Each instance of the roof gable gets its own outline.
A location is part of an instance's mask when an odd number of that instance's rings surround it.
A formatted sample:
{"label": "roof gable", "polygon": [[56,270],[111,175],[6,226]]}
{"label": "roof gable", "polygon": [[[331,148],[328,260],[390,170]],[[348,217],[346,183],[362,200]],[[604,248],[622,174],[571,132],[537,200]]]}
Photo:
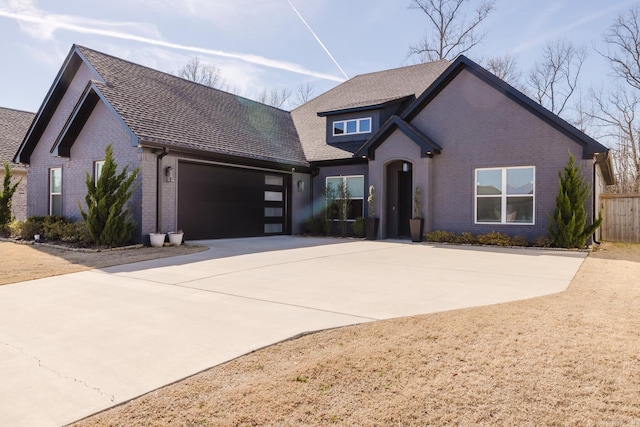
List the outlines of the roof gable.
{"label": "roof gable", "polygon": [[420,95],[412,105],[408,107],[401,116],[403,120],[410,121],[414,118],[451,82],[465,69],[530,112],[583,147],[583,158],[591,158],[597,153],[606,153],[609,149],[567,122],[541,105],[511,86],[465,56],[460,55],[433,83],[425,92]]}
{"label": "roof gable", "polygon": [[421,157],[430,157],[441,152],[442,147],[433,141],[418,129],[395,114],[363,145],[361,146],[355,154],[355,156],[367,156],[370,160],[375,160],[375,151],[394,131],[398,130],[404,134],[420,148],[421,153]]}
{"label": "roof gable", "polygon": [[354,77],[309,101],[291,112],[303,149],[308,160],[314,162],[342,159],[352,159],[355,152],[360,148],[362,142],[352,143],[328,144],[326,136],[326,115],[367,111],[371,108],[381,108],[397,101],[399,108],[404,108],[403,102],[417,98],[447,67],[449,62],[444,60],[359,75]]}
{"label": "roof gable", "polygon": [[99,97],[117,115],[137,139],[134,143],[147,142],[155,146],[164,146],[198,152],[207,152],[220,155],[293,165],[308,166],[289,113],[239,96],[212,88],[80,46],[74,45],[46,98],[30,131],[23,143],[17,156],[21,162],[29,163],[29,158],[81,63],[85,63],[99,78],[89,82],[51,151],[60,154],[68,153],[75,138],[78,134]]}

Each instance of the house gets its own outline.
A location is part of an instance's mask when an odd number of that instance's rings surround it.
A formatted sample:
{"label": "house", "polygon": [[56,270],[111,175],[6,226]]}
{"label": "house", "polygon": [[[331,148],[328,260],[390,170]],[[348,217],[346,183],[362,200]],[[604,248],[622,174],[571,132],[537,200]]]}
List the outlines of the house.
{"label": "house", "polygon": [[319,212],[324,187],[345,182],[352,195],[352,218],[368,215],[366,197],[369,184],[376,187],[378,198],[375,215],[380,218],[379,238],[393,238],[406,236],[416,186],[423,194],[422,213],[428,230],[487,232],[495,230],[532,239],[547,233],[548,215],[554,211],[559,172],[572,152],[593,190],[588,211],[593,215],[599,193],[613,178],[607,148],[557,117],[465,57],[361,75],[349,80],[288,113],[229,93],[201,85],[80,46],[73,46],[14,159],[29,166],[28,215],[59,214],[79,218],[79,204],[86,192],[84,174],[97,174],[104,159],[104,147],[111,143],[118,164],[140,168],[139,185],[129,204],[137,227],[134,238],[143,242],[148,232],[183,229],[189,239],[253,236],[302,233],[304,220]]}
{"label": "house", "polygon": [[14,181],[21,181],[12,199],[12,206],[13,216],[19,220],[25,220],[27,216],[27,170],[25,166],[13,163],[13,158],[35,116],[33,113],[0,107],[0,180],[4,180],[4,162],[10,165]]}

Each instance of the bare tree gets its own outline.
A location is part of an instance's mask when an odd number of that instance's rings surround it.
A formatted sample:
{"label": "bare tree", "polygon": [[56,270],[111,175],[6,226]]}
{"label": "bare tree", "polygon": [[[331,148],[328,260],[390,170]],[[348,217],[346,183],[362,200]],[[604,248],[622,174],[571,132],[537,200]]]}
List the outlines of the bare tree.
{"label": "bare tree", "polygon": [[302,83],[297,87],[295,94],[295,101],[296,106],[302,105],[312,99],[315,95],[315,89],[313,85],[308,82]]}
{"label": "bare tree", "polygon": [[586,48],[574,46],[571,42],[560,39],[546,44],[543,49],[543,57],[541,61],[535,64],[528,74],[527,82],[532,91],[530,95],[539,103],[557,115],[561,115],[565,110],[571,97],[577,89],[581,69],[586,57]]}
{"label": "bare tree", "polygon": [[268,90],[265,88],[260,92],[256,98],[256,101],[278,108],[282,108],[290,97],[291,95],[291,91],[284,87],[280,88],[275,88]]}
{"label": "bare tree", "polygon": [[619,15],[603,37],[608,46],[607,53],[599,53],[608,60],[615,80],[608,89],[592,90],[593,110],[591,114],[602,131],[603,137],[611,141],[614,170],[617,183],[613,190],[617,192],[640,192],[640,116],[640,46],[640,7],[634,6],[625,14]]}
{"label": "bare tree", "polygon": [[198,57],[194,57],[181,69],[176,72],[176,75],[185,79],[214,88],[223,89],[227,86],[225,79],[223,77],[219,68],[212,64],[202,63]]}
{"label": "bare tree", "polygon": [[627,84],[640,91],[640,7],[636,6],[629,10],[627,15],[619,15],[614,23],[608,30],[604,37],[604,41],[608,44],[610,49],[606,54],[602,54],[605,58],[609,60],[612,69],[616,75],[625,80]]}
{"label": "bare tree", "polygon": [[602,90],[598,92],[592,90],[592,98],[595,105],[591,116],[598,122],[598,126],[604,129],[603,136],[617,142],[611,150],[613,157],[614,169],[617,182],[615,192],[640,192],[640,130],[636,114],[640,111],[640,98],[637,93],[630,92],[619,83],[615,89],[606,94]]}
{"label": "bare tree", "polygon": [[478,6],[473,10],[472,17],[468,19],[463,10],[463,5],[470,0],[412,0],[409,8],[421,10],[427,16],[428,28],[422,40],[409,48],[409,56],[416,56],[423,62],[445,59],[452,59],[459,55],[467,52],[483,40],[487,33],[478,31],[480,25],[495,7],[495,0],[482,0]]}
{"label": "bare tree", "polygon": [[486,69],[501,79],[515,87],[520,87],[521,72],[518,67],[517,62],[517,57],[509,54],[506,54],[500,57],[494,57],[481,61]]}

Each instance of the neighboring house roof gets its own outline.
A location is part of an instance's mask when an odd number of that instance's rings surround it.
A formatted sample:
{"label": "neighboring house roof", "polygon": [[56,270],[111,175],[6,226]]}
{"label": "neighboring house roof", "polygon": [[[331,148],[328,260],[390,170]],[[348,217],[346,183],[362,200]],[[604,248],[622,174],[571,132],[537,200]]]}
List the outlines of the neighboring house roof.
{"label": "neighboring house roof", "polygon": [[[204,151],[224,156],[304,166],[308,165],[301,147],[289,112],[272,107],[229,93],[209,87],[80,46],[74,46],[54,86],[61,85],[61,89],[53,87],[45,102],[54,101],[62,96],[55,93],[64,89],[79,67],[78,59],[85,62],[101,77],[102,81],[93,80],[89,83],[69,122],[51,150],[63,153],[68,150],[98,100],[104,101],[121,119],[141,143],[148,143],[162,147]],[[47,123],[35,125],[19,151],[19,159],[27,161],[45,127]],[[48,122],[53,112],[43,105],[36,121]]]}
{"label": "neighboring house roof", "polygon": [[343,83],[297,108],[291,112],[307,160],[311,162],[329,160],[352,158],[354,153],[363,144],[359,142],[344,143],[339,145],[329,145],[326,141],[326,115],[339,112],[354,111],[371,106],[382,105],[393,101],[416,97],[423,93],[441,74],[450,63],[445,60],[359,75]]}
{"label": "neighboring house roof", "polygon": [[35,116],[33,113],[0,107],[0,163],[7,162],[11,163]]}

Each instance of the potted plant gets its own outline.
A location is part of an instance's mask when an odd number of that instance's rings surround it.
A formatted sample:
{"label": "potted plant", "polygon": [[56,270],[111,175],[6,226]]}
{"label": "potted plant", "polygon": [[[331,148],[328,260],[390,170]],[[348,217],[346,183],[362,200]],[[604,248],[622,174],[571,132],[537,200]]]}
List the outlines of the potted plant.
{"label": "potted plant", "polygon": [[175,232],[169,232],[168,235],[170,244],[174,246],[180,246],[182,243],[184,234],[182,230],[179,230]]}
{"label": "potted plant", "polygon": [[150,239],[150,243],[152,247],[162,247],[164,244],[165,239],[166,235],[165,233],[150,233],[149,235]]}
{"label": "potted plant", "polygon": [[376,240],[378,235],[379,222],[379,218],[375,217],[375,188],[372,184],[369,187],[369,194],[367,199],[368,205],[368,215],[366,219],[366,240]]}
{"label": "potted plant", "polygon": [[424,221],[421,214],[421,192],[419,186],[416,186],[414,191],[413,210],[413,216],[410,220],[410,230],[411,238],[412,242],[422,242],[423,239]]}

